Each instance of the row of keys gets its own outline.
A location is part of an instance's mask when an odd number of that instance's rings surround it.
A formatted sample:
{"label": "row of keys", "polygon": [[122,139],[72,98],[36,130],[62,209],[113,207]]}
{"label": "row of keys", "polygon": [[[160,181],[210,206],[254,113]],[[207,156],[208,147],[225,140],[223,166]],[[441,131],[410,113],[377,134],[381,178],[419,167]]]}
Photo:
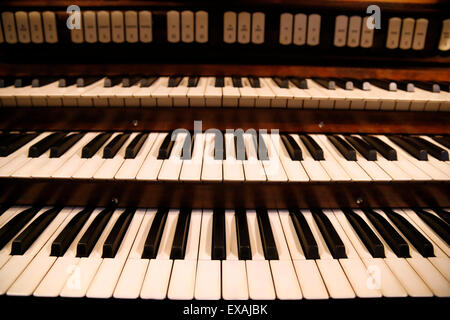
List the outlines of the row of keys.
{"label": "row of keys", "polygon": [[346,79],[311,79],[268,77],[199,77],[195,76],[149,77],[136,76],[107,78],[99,77],[54,79],[56,78],[42,78],[38,79],[26,78],[13,79],[13,78],[0,79],[0,105],[5,107],[12,106],[48,106],[121,107],[125,106],[134,107],[257,107],[319,109],[387,110],[416,111],[449,111],[450,104],[449,84],[428,82],[397,82],[385,80],[370,80],[366,81]]}
{"label": "row of keys", "polygon": [[[450,260],[448,224],[449,212],[443,209],[427,210],[420,209],[344,210],[274,210],[216,209],[212,210],[168,209],[64,208],[10,207],[0,217],[0,294],[72,297],[115,298],[174,299],[307,299],[427,296],[449,297],[450,293]],[[375,275],[367,275],[368,270],[375,271]]]}
{"label": "row of keys", "polygon": [[10,44],[23,43],[34,43],[39,44],[44,43],[57,43],[58,41],[56,16],[54,12],[49,11],[39,12],[35,11],[29,12],[19,11],[14,13],[10,12],[2,12],[1,17],[2,23],[0,23],[0,43],[6,42]]}
{"label": "row of keys", "polygon": [[138,12],[129,10],[124,12],[120,11],[114,11],[110,12],[106,11],[85,11],[81,14],[77,12],[72,13],[74,20],[76,14],[80,19],[80,28],[73,28],[71,31],[71,41],[74,43],[94,43],[98,42],[105,43],[121,43],[125,42],[132,43],[140,42],[147,43],[152,42],[153,34],[152,15],[150,11],[144,10]]}
{"label": "row of keys", "polygon": [[[412,18],[406,18],[402,19],[397,17],[389,18],[387,38],[386,41],[386,48],[391,49],[395,49],[399,48],[403,50],[407,50],[412,48],[414,50],[423,50],[425,43],[428,25],[428,19],[421,18],[416,20]],[[441,49],[441,45],[439,48]]]}
{"label": "row of keys", "polygon": [[196,133],[192,136],[188,131],[179,130],[171,132],[133,133],[79,133],[47,132],[39,134],[33,133],[0,133],[0,177],[132,180],[157,181],[240,181],[244,182],[259,181],[287,182],[330,181],[446,181],[450,178],[449,141],[447,136],[428,137],[424,136],[364,136],[358,135],[344,136],[336,135],[274,134],[245,132],[241,131],[221,133]]}

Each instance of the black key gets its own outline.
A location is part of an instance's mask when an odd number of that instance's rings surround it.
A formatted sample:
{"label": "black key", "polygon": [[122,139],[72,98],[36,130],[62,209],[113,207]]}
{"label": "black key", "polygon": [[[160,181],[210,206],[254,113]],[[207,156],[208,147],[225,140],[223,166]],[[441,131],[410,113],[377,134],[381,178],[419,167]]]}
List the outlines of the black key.
{"label": "black key", "polygon": [[214,159],[217,160],[227,160],[225,159],[226,155],[226,149],[224,135],[216,134],[215,140],[214,143]]}
{"label": "black key", "polygon": [[252,88],[259,88],[261,87],[260,80],[259,78],[255,77],[248,77],[250,84]]}
{"label": "black key", "polygon": [[175,135],[172,140],[173,131],[169,132],[163,141],[160,147],[158,154],[158,158],[159,160],[163,160],[168,159],[175,143],[176,135]]}
{"label": "black key", "polygon": [[0,207],[0,216],[2,216],[6,210],[7,211],[10,207],[10,205],[8,204],[1,204]]}
{"label": "black key", "polygon": [[377,156],[376,151],[372,146],[368,144],[363,140],[358,137],[352,136],[345,136],[345,139],[357,150],[361,153],[361,155],[369,161],[375,161],[377,160]]}
{"label": "black key", "polygon": [[105,147],[103,151],[103,158],[108,159],[112,158],[116,155],[119,150],[128,139],[130,135],[131,134],[125,133],[118,135],[109,142]]}
{"label": "black key", "polygon": [[364,213],[371,222],[375,228],[393,251],[399,258],[410,258],[409,248],[407,242],[403,238],[392,226],[384,217],[370,209],[363,209]]}
{"label": "black key", "polygon": [[333,80],[337,86],[345,90],[353,90],[354,86],[353,87],[353,82],[349,80],[343,79],[336,79],[338,78],[334,79]]}
{"label": "black key", "polygon": [[134,85],[140,81],[141,77],[126,77],[122,79],[122,87],[130,87]]}
{"label": "black key", "polygon": [[18,88],[27,87],[25,86],[31,85],[31,83],[32,79],[27,77],[25,78],[21,78],[15,79],[14,84],[15,87]]}
{"label": "black key", "polygon": [[334,259],[338,259],[347,258],[346,254],[346,250],[344,245],[338,234],[334,228],[332,224],[326,215],[319,209],[311,209],[314,219],[319,228],[332,255]]}
{"label": "black key", "polygon": [[5,77],[7,78],[1,78],[0,81],[0,88],[4,88],[14,85],[14,79],[10,77]]}
{"label": "black key", "polygon": [[387,81],[388,80],[372,79],[374,80],[370,80],[370,83],[382,89],[389,91],[393,91],[393,92],[397,91],[397,85],[395,82]]}
{"label": "black key", "polygon": [[289,80],[286,78],[274,77],[272,78],[275,83],[281,88],[289,88]]}
{"label": "black key", "polygon": [[58,80],[58,87],[62,88],[70,86],[76,84],[76,78],[72,77],[67,77],[69,78],[62,78]]}
{"label": "black key", "polygon": [[450,82],[441,82],[439,83],[440,89],[441,91],[450,92]]}
{"label": "black key", "polygon": [[307,222],[305,218],[301,212],[297,209],[290,209],[289,212],[293,225],[306,258],[307,259],[320,259],[317,243]]}
{"label": "black key", "polygon": [[177,87],[180,83],[182,81],[183,77],[179,76],[170,76],[168,82],[168,87]]}
{"label": "black key", "polygon": [[129,208],[124,211],[116,221],[113,227],[103,245],[102,258],[114,258],[119,248],[126,233],[135,213],[136,209],[131,209]]}
{"label": "black key", "polygon": [[197,87],[199,81],[199,77],[197,76],[190,76],[188,79],[188,87]]}
{"label": "black key", "polygon": [[391,209],[383,209],[383,210],[389,218],[395,225],[411,243],[424,257],[434,257],[434,252],[433,245],[416,229],[414,227],[409,221],[399,214],[395,212]]}
{"label": "black key", "polygon": [[408,153],[415,158],[421,161],[427,161],[428,158],[426,150],[418,145],[413,141],[407,138],[408,137],[392,136],[387,137],[393,142],[399,146]]}
{"label": "black key", "polygon": [[86,77],[78,78],[76,81],[77,88],[78,87],[86,87],[102,79],[104,77],[91,76],[93,77]]}
{"label": "black key", "polygon": [[368,81],[353,79],[352,80],[354,87],[360,89],[360,90],[369,91],[371,90],[371,86],[369,82]]}
{"label": "black key", "polygon": [[75,134],[72,134],[67,136],[56,144],[51,147],[50,150],[50,158],[58,158],[60,157],[75,144],[84,136],[84,133],[79,133]]}
{"label": "black key", "polygon": [[262,161],[265,160],[269,160],[268,151],[264,141],[261,135],[259,134],[254,134],[253,137],[254,144],[257,152],[258,158],[258,159]]}
{"label": "black key", "polygon": [[181,209],[178,218],[177,225],[175,231],[174,238],[171,251],[170,259],[184,259],[187,243],[188,236],[192,209]]}
{"label": "black key", "polygon": [[356,151],[346,142],[340,137],[335,135],[331,136],[327,136],[328,139],[338,150],[348,161],[356,161]]}
{"label": "black key", "polygon": [[225,213],[223,209],[214,209],[213,215],[212,230],[212,249],[211,256],[212,260],[226,260],[226,250],[225,227]]}
{"label": "black key", "polygon": [[308,89],[308,85],[306,79],[298,78],[290,78],[290,80],[297,88],[302,89]]}
{"label": "black key", "polygon": [[449,224],[450,224],[450,213],[444,210],[445,209],[438,208],[434,208],[433,211],[443,220]]}
{"label": "black key", "polygon": [[432,214],[424,210],[420,209],[414,209],[415,212],[436,234],[440,235],[438,236],[448,244],[446,245],[450,245],[450,239],[449,224]]}
{"label": "black key", "polygon": [[242,132],[238,133],[239,132],[235,132],[234,139],[235,145],[234,143],[235,147],[236,160],[243,160],[241,161],[247,160],[247,156],[245,146],[245,144]]}
{"label": "black key", "polygon": [[54,145],[60,142],[66,135],[66,133],[57,132],[49,135],[43,139],[36,143],[31,146],[28,153],[28,157],[39,157]]}
{"label": "black key", "polygon": [[232,79],[233,87],[241,88],[243,86],[242,83],[242,79],[241,77],[233,76]]}
{"label": "black key", "polygon": [[88,219],[93,210],[94,209],[86,208],[78,213],[75,217],[73,217],[63,230],[53,242],[51,247],[51,251],[50,255],[59,257],[64,255],[67,250]]}
{"label": "black key", "polygon": [[112,207],[106,208],[97,215],[81,238],[77,245],[77,257],[88,257],[92,251],[107,224],[116,208]]}
{"label": "black key", "polygon": [[11,133],[5,132],[0,134],[0,146],[2,146],[9,143],[9,141],[20,135],[17,133]]}
{"label": "black key", "polygon": [[447,136],[433,136],[432,139],[436,142],[448,148],[450,148],[450,138]]}
{"label": "black key", "polygon": [[315,83],[316,82],[323,87],[329,90],[334,90],[336,89],[336,85],[335,81],[327,79],[315,78],[314,79]]}
{"label": "black key", "polygon": [[410,82],[404,81],[398,81],[397,84],[397,88],[404,91],[409,92],[414,92],[414,84]]}
{"label": "black key", "polygon": [[379,138],[371,136],[362,136],[363,139],[370,145],[374,148],[389,161],[396,161],[397,159],[397,154],[396,150],[391,147]]}
{"label": "black key", "polygon": [[281,138],[283,143],[286,148],[291,159],[291,160],[295,161],[299,161],[303,160],[302,156],[302,152],[296,141],[295,141],[293,137],[288,134],[281,134]]}
{"label": "black key", "polygon": [[224,87],[224,78],[223,76],[219,76],[215,78],[215,87]]}
{"label": "black key", "polygon": [[21,134],[14,137],[11,138],[13,139],[8,140],[7,144],[1,145],[0,148],[0,157],[4,157],[8,156],[35,138],[40,134],[36,133],[27,133],[25,134]]}
{"label": "black key", "polygon": [[186,137],[185,141],[184,141],[181,155],[181,159],[184,160],[188,160],[192,159],[193,148],[194,148],[195,135],[191,131]]}
{"label": "black key", "polygon": [[318,161],[323,160],[324,160],[324,155],[323,150],[316,142],[313,138],[308,135],[304,135],[300,134],[299,136],[302,141],[314,159]]}
{"label": "black key", "polygon": [[21,212],[17,214],[12,218],[5,224],[3,226],[0,230],[0,249],[2,249],[19,231],[33,219],[35,215],[39,212],[40,208],[38,207],[32,207]]}
{"label": "black key", "polygon": [[140,133],[133,139],[127,147],[125,153],[125,159],[134,159],[137,155],[142,147],[148,136],[148,134],[144,133]]}
{"label": "black key", "polygon": [[418,145],[423,148],[432,156],[441,161],[447,161],[449,160],[449,156],[448,151],[444,149],[420,137],[411,136],[413,137],[408,137],[408,138],[413,140]]}
{"label": "black key", "polygon": [[112,133],[100,133],[85,146],[83,147],[82,152],[82,158],[92,158],[106,141],[112,136]]}
{"label": "black key", "polygon": [[40,87],[42,87],[49,84],[54,82],[58,80],[57,79],[53,77],[46,77],[42,78],[38,78],[32,79],[31,86],[35,88]]}
{"label": "black key", "polygon": [[33,243],[44,231],[58,214],[61,210],[61,208],[57,208],[55,207],[44,212],[26,227],[26,229],[15,238],[12,243],[11,251],[11,255],[23,255]]}
{"label": "black key", "polygon": [[106,78],[104,81],[104,87],[107,88],[113,87],[120,84],[122,82],[122,78],[117,76],[117,77]]}
{"label": "black key", "polygon": [[274,238],[271,228],[267,210],[263,209],[257,209],[256,211],[257,215],[259,230],[265,258],[267,260],[278,260],[279,258]]}
{"label": "black key", "polygon": [[342,209],[347,219],[350,223],[368,250],[371,254],[373,258],[385,258],[384,246],[378,237],[359,215],[355,213],[350,209]]}
{"label": "black key", "polygon": [[163,209],[158,209],[154,218],[148,234],[145,242],[144,249],[142,256],[143,259],[154,259],[157,255],[161,240],[168,213],[168,209]]}
{"label": "black key", "polygon": [[440,91],[440,86],[438,83],[428,82],[416,82],[413,84],[417,87],[430,92],[435,93],[439,93]]}
{"label": "black key", "polygon": [[159,78],[155,76],[151,76],[153,77],[146,78],[142,78],[140,81],[140,87],[149,87]]}
{"label": "black key", "polygon": [[236,209],[235,211],[236,229],[237,243],[239,260],[252,260],[252,255],[250,241],[249,237],[248,224],[246,215],[246,211],[243,209]]}

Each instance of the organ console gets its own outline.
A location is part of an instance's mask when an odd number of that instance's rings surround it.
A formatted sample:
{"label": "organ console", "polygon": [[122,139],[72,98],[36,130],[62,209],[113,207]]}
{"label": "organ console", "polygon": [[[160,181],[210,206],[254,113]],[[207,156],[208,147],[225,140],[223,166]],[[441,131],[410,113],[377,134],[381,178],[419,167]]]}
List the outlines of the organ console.
{"label": "organ console", "polygon": [[411,313],[424,306],[444,307],[450,295],[450,126],[450,20],[448,3],[443,0],[340,0],[306,1],[283,0],[207,1],[53,0],[49,1],[3,0],[0,9],[0,301],[14,305],[80,305],[139,308],[150,307],[178,318],[185,316],[238,317],[238,312],[230,314],[230,304],[246,315],[276,317],[282,314],[323,308],[330,313],[354,302],[380,312],[376,306],[406,306]]}

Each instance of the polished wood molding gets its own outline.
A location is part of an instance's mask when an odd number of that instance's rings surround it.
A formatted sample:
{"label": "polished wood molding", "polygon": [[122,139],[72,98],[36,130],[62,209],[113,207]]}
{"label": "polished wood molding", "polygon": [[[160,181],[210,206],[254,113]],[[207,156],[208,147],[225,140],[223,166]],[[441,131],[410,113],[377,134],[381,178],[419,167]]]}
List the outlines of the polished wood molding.
{"label": "polished wood molding", "polygon": [[210,128],[216,128],[220,130],[241,128],[245,130],[250,128],[259,129],[276,129],[289,132],[329,133],[435,134],[449,134],[450,112],[411,112],[389,111],[322,110],[279,108],[195,108],[180,108],[176,107],[168,108],[159,107],[155,108],[117,107],[102,108],[96,107],[87,108],[81,107],[42,107],[24,108],[20,107],[10,108],[1,108],[0,130],[96,130],[165,131],[180,128],[192,130],[195,122],[201,120],[203,130]]}
{"label": "polished wood molding", "polygon": [[275,208],[279,209],[295,207],[304,208],[318,207],[329,208],[350,207],[354,208],[365,207],[450,207],[450,182],[367,182],[346,182],[320,183],[316,182],[296,183],[275,183],[271,182],[245,183],[234,182],[218,183],[153,182],[130,180],[96,180],[0,178],[0,202],[21,205],[39,204],[46,205],[83,206],[87,205],[104,206],[113,203],[123,207],[130,206],[140,207],[205,208]]}

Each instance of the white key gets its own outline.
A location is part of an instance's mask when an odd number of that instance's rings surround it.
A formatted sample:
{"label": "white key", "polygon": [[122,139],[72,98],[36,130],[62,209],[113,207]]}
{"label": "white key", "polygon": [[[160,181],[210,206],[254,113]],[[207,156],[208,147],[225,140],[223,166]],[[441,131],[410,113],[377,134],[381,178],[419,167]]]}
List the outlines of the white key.
{"label": "white key", "polygon": [[191,300],[194,298],[195,280],[197,261],[193,260],[175,260],[173,266],[172,274],[171,275],[167,297],[173,300]]}
{"label": "white key", "polygon": [[170,276],[172,269],[173,260],[165,259],[151,259],[149,264],[145,278],[143,282],[141,291],[139,296],[143,299],[162,299],[166,298],[169,282]]}
{"label": "white key", "polygon": [[147,43],[152,42],[153,38],[152,29],[152,14],[151,12],[146,10],[141,10],[143,11],[139,11],[138,15],[139,27],[139,38],[140,42]]}
{"label": "white key", "polygon": [[247,156],[247,160],[242,161],[244,170],[245,176],[246,181],[266,181],[266,175],[262,164],[260,160],[258,160],[256,147],[254,142],[252,133],[244,133],[243,138],[244,136],[244,142]]}
{"label": "white key", "polygon": [[238,17],[238,25],[237,30],[238,34],[237,39],[238,39],[238,43],[243,44],[247,44],[250,42],[251,38],[251,17],[250,13],[246,12],[239,12]]}
{"label": "white key", "polygon": [[225,210],[225,228],[226,242],[225,240],[226,248],[226,260],[239,260],[237,245],[236,222],[235,214],[234,210]]}
{"label": "white key", "polygon": [[332,144],[333,143],[329,142],[327,137],[323,135],[315,135],[312,137],[318,137],[317,141],[320,141],[320,146],[332,156],[341,166],[347,173],[353,181],[370,181],[372,180],[360,166],[354,161],[347,161]]}
{"label": "white key", "polygon": [[202,210],[192,210],[188,236],[185,254],[184,260],[192,260],[196,261],[198,256],[200,236],[201,231],[202,217]]}
{"label": "white key", "polygon": [[280,15],[280,31],[279,40],[280,44],[284,45],[288,45],[292,43],[292,36],[293,30],[292,32],[293,24],[293,15],[290,13],[284,13]]}
{"label": "white key", "polygon": [[42,14],[43,25],[45,40],[45,42],[50,43],[54,43],[58,42],[57,29],[56,20],[56,16],[54,12],[48,11],[44,11]]}
{"label": "white key", "polygon": [[263,139],[267,148],[268,155],[269,159],[261,161],[263,165],[268,181],[288,181],[287,177],[276,150],[280,148],[279,143],[282,142],[278,139],[275,139],[276,147],[267,133],[262,134],[261,132],[259,139]]}
{"label": "white key", "polygon": [[192,152],[191,159],[187,160],[183,160],[180,176],[180,181],[200,181],[201,179],[202,164],[203,158],[204,138],[204,134],[200,133],[194,134],[194,146]]}
{"label": "white key", "polygon": [[246,269],[246,262],[241,260],[223,260],[222,263],[222,296],[224,300],[247,300],[249,296],[248,289]]}
{"label": "white key", "polygon": [[199,246],[198,259],[201,260],[211,260],[212,242],[212,234],[213,214],[213,210],[203,210],[202,218],[201,223],[201,229]]}
{"label": "white key", "polygon": [[[18,255],[10,256],[9,260],[0,268],[0,276],[2,280],[0,284],[0,294],[5,294],[9,288],[22,273],[45,244],[54,233],[62,222],[64,221],[72,209],[63,210],[59,213],[42,233],[38,237],[23,255]],[[35,217],[32,221],[33,221],[50,208],[44,208]]]}
{"label": "white key", "polygon": [[161,237],[161,240],[156,259],[161,260],[166,260],[170,259],[171,250],[173,242],[174,236],[179,214],[179,210],[172,209],[168,212],[165,225],[163,233]]}
{"label": "white key", "polygon": [[159,134],[154,132],[150,133],[146,140],[140,149],[138,153],[134,159],[125,159],[122,165],[116,174],[115,173],[114,179],[122,180],[131,179],[135,179],[141,167],[152,147],[155,141]]}
{"label": "white key", "polygon": [[261,12],[254,12],[252,15],[252,43],[257,44],[261,44],[264,42],[265,26],[265,14]]}
{"label": "white key", "polygon": [[[9,155],[5,157],[0,157],[0,176],[5,176],[2,174],[6,172],[1,167],[14,164],[14,167],[17,166],[17,162],[21,160],[18,159],[23,159],[20,161],[24,161],[27,157],[29,147],[39,141],[51,133],[43,133],[39,135],[38,135],[33,139],[23,146],[14,152]],[[13,160],[16,159],[17,157],[17,160]]]}
{"label": "white key", "polygon": [[139,87],[134,93],[133,91],[133,96],[134,98],[138,98],[140,102],[140,106],[145,107],[153,107],[157,106],[157,102],[155,97],[152,96],[152,93],[163,83],[161,82],[165,79],[159,78],[148,87]]}
{"label": "white key", "polygon": [[176,137],[171,153],[168,159],[164,160],[160,171],[158,175],[158,180],[169,180],[174,181],[178,180],[181,171],[183,160],[181,160],[181,156],[184,143],[186,139],[190,139],[190,135],[184,132],[179,132]]}
{"label": "white key", "polygon": [[[265,81],[267,85],[273,92],[275,96],[271,101],[271,106],[274,107],[280,108],[284,108],[288,106],[288,101],[293,99],[294,96],[290,89],[286,88],[281,88],[275,83],[273,79],[269,78],[261,78],[260,82],[261,81]],[[295,100],[297,101],[297,105],[292,107],[301,107],[301,100]]]}
{"label": "white key", "polygon": [[[206,133],[205,138],[204,157],[203,162],[202,175],[201,179],[204,181],[222,181],[222,160],[214,160],[215,139],[217,139],[217,135],[214,133]],[[222,140],[223,138],[222,134],[218,134]]]}
{"label": "white key", "polygon": [[[332,101],[335,109],[349,109],[351,104],[350,100],[348,96],[349,95],[348,90],[345,90],[337,86],[334,90],[330,90],[326,88],[325,88],[319,84],[312,81],[311,81],[313,86],[316,85],[316,87],[321,89],[322,91],[323,92],[329,96],[329,101]],[[322,108],[322,105],[318,106]]]}
{"label": "white key", "polygon": [[104,159],[103,163],[100,167],[95,173],[93,177],[95,179],[113,179],[113,178],[124,162],[125,152],[128,145],[135,137],[138,133],[132,133],[119,150],[115,156],[111,159]]}
{"label": "white key", "polygon": [[230,77],[225,77],[224,80],[224,86],[222,89],[222,105],[225,107],[237,107],[240,96],[239,88],[234,87],[232,82],[232,78]]}
{"label": "white key", "polygon": [[225,43],[232,43],[236,42],[237,32],[237,17],[236,13],[231,11],[228,11],[224,13],[224,32],[223,39]]}
{"label": "white key", "polygon": [[86,294],[87,297],[94,298],[112,298],[115,288],[125,264],[127,258],[139,229],[146,210],[141,209],[136,211],[119,248],[114,258],[104,258]]}
{"label": "white key", "polygon": [[315,46],[319,44],[320,42],[320,34],[321,20],[321,16],[317,14],[310,14],[308,17],[308,27],[307,40],[307,44],[310,46]]}
{"label": "white key", "polygon": [[255,105],[255,100],[258,99],[258,95],[256,90],[251,85],[247,77],[242,77],[242,87],[238,88],[240,96],[239,101],[239,107],[254,107]]}
{"label": "white key", "polygon": [[278,144],[280,149],[278,150],[278,154],[282,163],[287,176],[290,181],[309,181],[309,178],[300,161],[292,161],[279,135],[271,134],[273,140],[278,140]]}
{"label": "white key", "polygon": [[[138,298],[147,268],[148,264],[149,264],[147,260],[135,259],[128,259],[124,267],[117,285],[113,294],[114,298],[133,299]],[[161,264],[162,263],[172,262],[169,260],[165,261],[161,260]]]}
{"label": "white key", "polygon": [[271,88],[261,79],[263,78],[259,78],[260,86],[259,88],[254,88],[258,96],[258,99],[255,99],[255,107],[269,107],[271,106],[271,102],[275,97],[275,95]]}
{"label": "white key", "polygon": [[159,133],[155,140],[151,149],[141,167],[136,177],[137,180],[151,180],[156,181],[161,167],[163,163],[163,160],[158,159],[158,155],[160,147],[168,133]]}
{"label": "white key", "polygon": [[290,81],[289,82],[289,89],[292,94],[293,94],[293,98],[288,100],[287,103],[287,107],[290,108],[303,108],[305,103],[310,104],[310,102],[312,98],[311,94],[306,90],[305,89],[301,89],[296,86]]}
{"label": "white key", "polygon": [[247,260],[246,262],[249,293],[249,297],[254,300],[274,300],[276,296],[271,273],[269,262],[265,260]]}
{"label": "white key", "polygon": [[195,299],[202,300],[219,300],[221,297],[221,260],[199,260],[197,266],[196,282],[195,287],[194,295]]}
{"label": "white key", "polygon": [[192,107],[205,107],[205,103],[206,101],[205,96],[205,92],[208,81],[209,78],[205,77],[200,77],[196,87],[192,87],[188,88],[187,93],[187,97],[189,101],[189,106]]}
{"label": "white key", "polygon": [[171,43],[176,43],[180,41],[180,14],[178,11],[172,10],[167,12],[167,41]]}
{"label": "white key", "polygon": [[195,41],[199,43],[204,43],[208,42],[208,12],[204,11],[197,11],[195,14]]}
{"label": "white key", "polygon": [[174,88],[170,91],[169,96],[172,98],[173,102],[172,102],[174,107],[186,107],[189,105],[189,101],[187,95],[189,89],[188,86],[188,77],[184,77],[181,81],[178,86]]}
{"label": "white key", "polygon": [[225,133],[226,158],[223,162],[223,177],[224,181],[244,181],[245,177],[244,178],[244,173],[242,160],[237,160],[235,152],[235,135],[232,133]]}
{"label": "white key", "polygon": [[99,42],[103,43],[107,43],[111,42],[111,26],[110,13],[107,11],[98,11],[97,14],[97,18],[98,38]]}
{"label": "white key", "polygon": [[[311,95],[311,100],[305,100],[302,107],[309,109],[315,109],[319,108],[322,109],[330,109],[334,108],[335,101],[331,97],[329,93],[330,90],[327,90],[310,79],[306,79],[308,88],[303,90],[307,94]],[[339,99],[343,100],[342,97]]]}
{"label": "white key", "polygon": [[28,20],[28,16],[26,12],[22,11],[19,11],[15,12],[15,18],[16,22],[18,39],[20,43],[30,43],[31,41],[31,37],[30,28]]}
{"label": "white key", "polygon": [[41,13],[36,11],[31,11],[28,15],[30,23],[31,41],[34,43],[43,43],[44,41],[44,35],[43,31]]}
{"label": "white key", "polygon": [[160,83],[160,84],[155,90],[151,92],[151,96],[156,99],[157,103],[157,106],[162,107],[171,107],[172,105],[172,100],[169,96],[169,92],[173,89],[169,87],[168,86],[169,77],[162,77],[159,79]]}
{"label": "white key", "polygon": [[293,264],[290,260],[271,260],[270,264],[274,285],[277,298],[281,300],[294,300],[301,299],[302,295]]}

